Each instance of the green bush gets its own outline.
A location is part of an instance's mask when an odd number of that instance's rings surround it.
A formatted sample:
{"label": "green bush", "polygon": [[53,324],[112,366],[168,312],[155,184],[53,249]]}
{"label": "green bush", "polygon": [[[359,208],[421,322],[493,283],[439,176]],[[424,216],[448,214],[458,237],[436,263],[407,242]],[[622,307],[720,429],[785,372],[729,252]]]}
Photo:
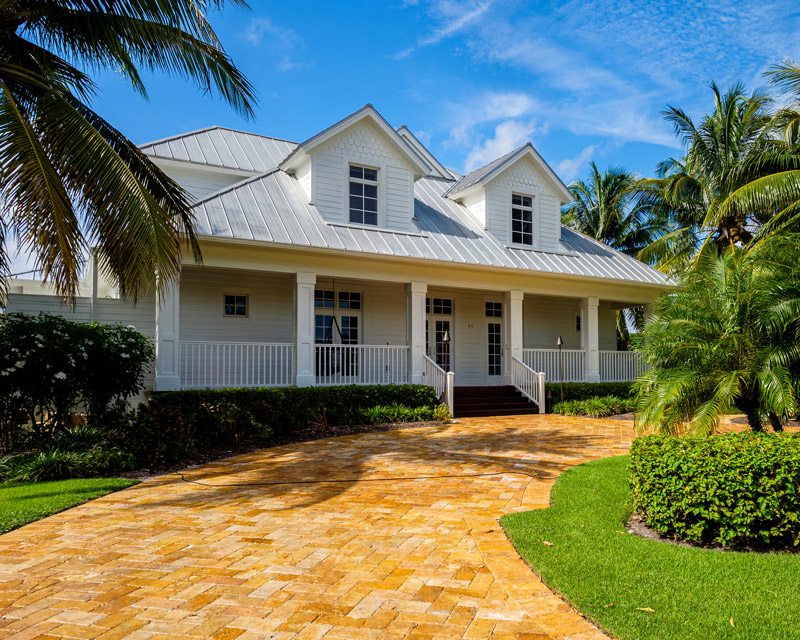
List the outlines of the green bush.
{"label": "green bush", "polygon": [[636,439],[631,448],[630,480],[634,510],[642,515],[654,529],[683,540],[732,546],[751,544],[772,545],[798,545],[800,541],[800,435],[744,433],[705,437],[675,436],[647,436]]}
{"label": "green bush", "polygon": [[[613,396],[621,398],[628,398],[633,395],[632,386],[633,382],[606,382],[596,383],[574,382],[565,382],[563,386],[564,390],[564,401],[584,400],[596,397]],[[553,403],[561,403],[561,385],[557,382],[546,382],[546,392],[552,392]]]}
{"label": "green bush", "polygon": [[423,421],[432,420],[434,416],[434,407],[428,406],[412,408],[399,404],[393,404],[391,405],[380,405],[363,410],[362,409],[360,422],[367,424],[374,424]]}
{"label": "green bush", "polygon": [[621,414],[629,413],[633,411],[635,407],[635,400],[632,398],[622,398],[610,395],[601,397],[594,397],[583,400],[572,400],[554,405],[552,413],[573,416],[580,416],[603,417]]}
{"label": "green bush", "polygon": [[264,443],[272,437],[285,437],[314,423],[338,426],[362,422],[364,410],[371,407],[401,405],[413,410],[434,407],[438,404],[434,389],[420,385],[381,385],[367,386],[351,386],[196,390],[178,391],[155,394],[148,405],[141,405],[128,430],[125,447],[135,455],[138,463],[152,467],[175,462],[202,451],[232,446],[246,437]]}

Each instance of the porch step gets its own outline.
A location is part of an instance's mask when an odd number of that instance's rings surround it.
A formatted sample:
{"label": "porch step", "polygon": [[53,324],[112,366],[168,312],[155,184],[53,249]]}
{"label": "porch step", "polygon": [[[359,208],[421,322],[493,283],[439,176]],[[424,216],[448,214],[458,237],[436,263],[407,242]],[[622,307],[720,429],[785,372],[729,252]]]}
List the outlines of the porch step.
{"label": "porch step", "polygon": [[486,387],[454,387],[454,417],[478,417],[529,414],[539,413],[537,406],[526,398],[513,386],[490,386]]}

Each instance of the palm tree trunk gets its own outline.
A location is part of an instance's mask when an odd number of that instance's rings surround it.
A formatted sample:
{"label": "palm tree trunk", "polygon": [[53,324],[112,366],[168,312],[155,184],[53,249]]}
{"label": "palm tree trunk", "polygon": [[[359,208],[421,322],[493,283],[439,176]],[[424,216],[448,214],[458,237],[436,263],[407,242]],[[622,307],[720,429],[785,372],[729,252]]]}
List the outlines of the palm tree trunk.
{"label": "palm tree trunk", "polygon": [[783,431],[783,424],[781,418],[777,414],[773,412],[769,412],[768,416],[771,425],[773,429],[776,433]]}

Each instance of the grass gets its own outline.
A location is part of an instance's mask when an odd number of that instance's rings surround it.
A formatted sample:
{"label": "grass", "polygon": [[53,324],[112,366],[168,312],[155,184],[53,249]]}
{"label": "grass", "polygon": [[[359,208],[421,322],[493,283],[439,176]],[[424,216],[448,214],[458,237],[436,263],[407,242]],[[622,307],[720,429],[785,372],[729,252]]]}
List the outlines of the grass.
{"label": "grass", "polygon": [[107,479],[79,479],[7,485],[0,485],[0,534],[104,495],[137,484],[134,480],[114,478]]}
{"label": "grass", "polygon": [[645,539],[625,533],[624,524],[630,516],[627,476],[628,455],[587,463],[566,471],[553,486],[551,509],[506,515],[500,520],[515,546],[546,583],[604,629],[622,640],[705,640],[710,639],[783,640],[800,639],[800,554],[728,552],[684,547]]}

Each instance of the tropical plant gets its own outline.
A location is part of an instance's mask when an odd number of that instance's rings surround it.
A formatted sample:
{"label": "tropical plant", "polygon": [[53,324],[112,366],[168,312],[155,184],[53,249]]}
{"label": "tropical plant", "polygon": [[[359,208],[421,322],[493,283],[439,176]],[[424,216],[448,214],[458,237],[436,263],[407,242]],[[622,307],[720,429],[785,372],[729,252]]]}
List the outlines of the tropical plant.
{"label": "tropical plant", "polygon": [[[90,101],[98,89],[87,71],[111,70],[120,73],[141,96],[147,96],[141,73],[156,71],[191,79],[205,92],[215,91],[239,113],[252,117],[255,91],[224,51],[205,14],[209,8],[221,9],[222,0],[0,0],[0,284],[9,273],[8,240],[15,235],[21,248],[33,255],[46,280],[51,280],[62,297],[72,299],[78,288],[80,259],[91,244],[97,246],[99,268],[117,283],[121,294],[134,299],[167,283],[180,270],[181,238],[185,237],[199,259],[189,195],[150,161],[132,142],[90,108]],[[229,0],[233,5],[246,6],[243,0]]]}
{"label": "tropical plant", "polygon": [[701,256],[697,268],[686,276],[685,285],[678,291],[665,294],[655,304],[655,312],[645,328],[644,356],[651,368],[636,381],[638,422],[641,428],[653,427],[665,433],[676,433],[686,430],[700,434],[712,433],[718,425],[720,415],[733,405],[746,415],[752,431],[760,431],[766,419],[777,431],[782,429],[781,417],[797,414],[800,373],[800,236],[790,234],[771,238],[746,249],[729,248],[720,255],[709,253]]}
{"label": "tropical plant", "polygon": [[[579,180],[568,185],[575,201],[563,208],[562,215],[563,224],[631,256],[635,256],[667,232],[668,226],[664,219],[656,215],[649,202],[637,197],[638,177],[620,167],[609,167],[602,173],[593,161],[591,162],[589,181]],[[618,339],[625,347],[629,347],[629,322],[641,330],[644,322],[644,311],[639,307],[626,314],[623,309],[617,312],[617,323]]]}

